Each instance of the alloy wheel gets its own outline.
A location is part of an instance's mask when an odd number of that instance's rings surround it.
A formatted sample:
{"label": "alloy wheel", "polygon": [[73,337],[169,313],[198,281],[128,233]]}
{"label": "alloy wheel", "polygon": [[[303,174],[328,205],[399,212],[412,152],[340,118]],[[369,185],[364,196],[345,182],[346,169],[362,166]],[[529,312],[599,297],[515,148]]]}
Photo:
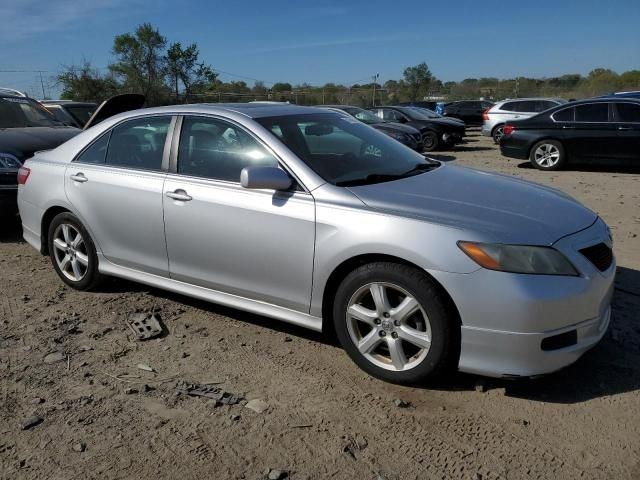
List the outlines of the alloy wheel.
{"label": "alloy wheel", "polygon": [[430,349],[432,337],[430,322],[424,310],[416,299],[408,292],[398,285],[382,282],[374,282],[362,286],[350,298],[346,312],[347,328],[350,338],[362,356],[375,365],[388,370],[397,371],[404,371],[414,368],[425,359]]}
{"label": "alloy wheel", "polygon": [[74,282],[78,282],[82,280],[87,272],[89,264],[89,257],[84,239],[81,233],[75,226],[66,223],[62,223],[55,229],[53,239],[54,258],[59,269],[65,277]]}
{"label": "alloy wheel", "polygon": [[496,144],[500,142],[500,140],[504,134],[503,126],[499,126],[494,129],[493,137],[494,141]]}
{"label": "alloy wheel", "polygon": [[560,159],[560,152],[559,148],[555,145],[546,143],[539,146],[534,153],[534,161],[539,165],[544,168],[548,168],[552,167],[556,165]]}

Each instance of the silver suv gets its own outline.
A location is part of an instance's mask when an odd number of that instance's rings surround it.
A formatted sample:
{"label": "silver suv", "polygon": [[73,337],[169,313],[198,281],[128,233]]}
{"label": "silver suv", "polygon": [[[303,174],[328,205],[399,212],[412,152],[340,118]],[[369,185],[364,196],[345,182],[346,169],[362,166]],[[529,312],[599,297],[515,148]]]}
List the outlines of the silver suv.
{"label": "silver suv", "polygon": [[497,103],[483,113],[483,117],[482,134],[486,136],[492,136],[495,143],[498,143],[503,134],[503,126],[509,121],[528,118],[548,109],[567,102],[567,100],[556,98],[521,98],[517,99],[507,99]]}

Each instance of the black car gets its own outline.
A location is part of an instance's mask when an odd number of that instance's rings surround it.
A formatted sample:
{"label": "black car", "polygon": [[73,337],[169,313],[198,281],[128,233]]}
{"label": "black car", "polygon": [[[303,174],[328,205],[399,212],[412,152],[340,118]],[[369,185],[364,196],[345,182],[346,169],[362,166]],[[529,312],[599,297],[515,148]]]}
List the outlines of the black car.
{"label": "black car", "polygon": [[411,106],[429,109],[430,110],[435,110],[437,105],[437,102],[433,101],[414,101],[412,102],[402,102],[395,104],[398,106]]}
{"label": "black car", "polygon": [[407,146],[419,152],[423,151],[423,142],[421,132],[417,129],[407,125],[383,120],[368,110],[353,106],[341,105],[324,105],[320,108],[326,108],[343,112],[354,117],[366,124],[374,128],[379,130]]}
{"label": "black car", "polygon": [[78,128],[83,128],[89,120],[99,105],[91,102],[83,102],[67,100],[49,100],[41,102],[56,118],[56,119],[67,125],[74,126]]}
{"label": "black car", "polygon": [[445,118],[432,118],[420,109],[415,107],[395,106],[386,106],[382,107],[376,107],[369,109],[383,120],[401,123],[416,128],[421,132],[424,144],[424,150],[431,151],[441,147],[451,147],[461,142],[465,134],[465,126],[457,121]]}
{"label": "black car", "polygon": [[444,108],[444,115],[447,117],[453,117],[463,120],[466,124],[473,125],[481,125],[483,121],[482,115],[484,111],[493,106],[493,103],[488,101],[478,101],[475,100],[471,101],[457,101],[446,104]]}
{"label": "black car", "polygon": [[[15,215],[17,211],[17,190],[19,181],[18,172],[23,163],[37,151],[53,149],[81,132],[79,128],[68,126],[56,119],[51,112],[38,102],[30,98],[0,92],[0,215]],[[144,95],[124,94],[112,98],[102,103],[85,125],[86,128],[112,115],[141,107],[144,102]]]}
{"label": "black car", "polygon": [[640,165],[640,100],[629,98],[616,98],[609,97],[591,99],[573,102],[555,107],[528,119],[511,122],[504,126],[504,135],[500,141],[500,149],[504,156],[520,159],[529,159],[534,167],[543,170],[559,170],[571,162],[584,162],[609,160]]}
{"label": "black car", "polygon": [[17,198],[18,170],[24,161],[37,151],[54,148],[82,131],[77,128],[66,126],[58,120],[38,102],[30,98],[14,95],[0,94],[0,213],[11,215],[17,213]]}

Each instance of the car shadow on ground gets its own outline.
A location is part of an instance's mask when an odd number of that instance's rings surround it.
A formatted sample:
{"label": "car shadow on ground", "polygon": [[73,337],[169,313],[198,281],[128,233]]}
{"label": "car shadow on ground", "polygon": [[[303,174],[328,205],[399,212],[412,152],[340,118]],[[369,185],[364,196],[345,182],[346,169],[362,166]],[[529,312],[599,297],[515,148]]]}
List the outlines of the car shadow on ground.
{"label": "car shadow on ground", "polygon": [[[612,162],[609,164],[589,164],[571,163],[565,167],[562,171],[595,172],[629,174],[640,174],[640,165],[617,164]],[[517,168],[526,169],[534,169],[533,165],[528,161],[517,164]]]}
{"label": "car shadow on ground", "polygon": [[18,216],[11,216],[9,217],[0,217],[0,243],[19,243],[23,241],[22,236],[22,230],[20,222]]}
{"label": "car shadow on ground", "polygon": [[485,146],[467,146],[459,145],[454,148],[454,151],[467,152],[481,151],[496,150],[496,148]]}
{"label": "car shadow on ground", "polygon": [[441,154],[435,154],[430,152],[426,152],[425,155],[429,158],[440,161],[445,162],[453,161],[457,159],[457,157],[453,155]]}

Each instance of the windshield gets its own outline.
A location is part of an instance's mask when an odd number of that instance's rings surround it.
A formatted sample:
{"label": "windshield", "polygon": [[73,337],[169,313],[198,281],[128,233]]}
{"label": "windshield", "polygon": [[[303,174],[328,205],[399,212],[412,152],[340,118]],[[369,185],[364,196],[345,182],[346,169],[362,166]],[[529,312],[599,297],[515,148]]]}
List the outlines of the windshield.
{"label": "windshield", "polygon": [[[430,120],[438,117],[431,116],[431,114],[424,111],[427,109],[425,109],[418,107],[405,107],[403,110],[404,112],[409,114],[410,117],[415,120]],[[432,111],[427,111],[430,112]]]}
{"label": "windshield", "polygon": [[25,98],[4,97],[0,99],[0,128],[46,127],[53,126],[58,126],[62,123],[57,121],[54,116],[38,103],[32,100]]}
{"label": "windshield", "polygon": [[442,115],[439,114],[429,109],[421,107],[412,107],[411,106],[412,110],[417,110],[419,114],[426,116],[429,119],[433,119],[442,118]]}
{"label": "windshield", "polygon": [[325,114],[289,115],[255,119],[260,123],[326,181],[339,186],[351,186],[395,180],[420,173],[439,166],[438,162],[431,161],[386,135],[352,118],[330,113]]}
{"label": "windshield", "polygon": [[351,108],[349,109],[345,109],[345,111],[356,118],[364,123],[371,125],[372,124],[387,123],[371,112],[367,110],[356,108]]}

